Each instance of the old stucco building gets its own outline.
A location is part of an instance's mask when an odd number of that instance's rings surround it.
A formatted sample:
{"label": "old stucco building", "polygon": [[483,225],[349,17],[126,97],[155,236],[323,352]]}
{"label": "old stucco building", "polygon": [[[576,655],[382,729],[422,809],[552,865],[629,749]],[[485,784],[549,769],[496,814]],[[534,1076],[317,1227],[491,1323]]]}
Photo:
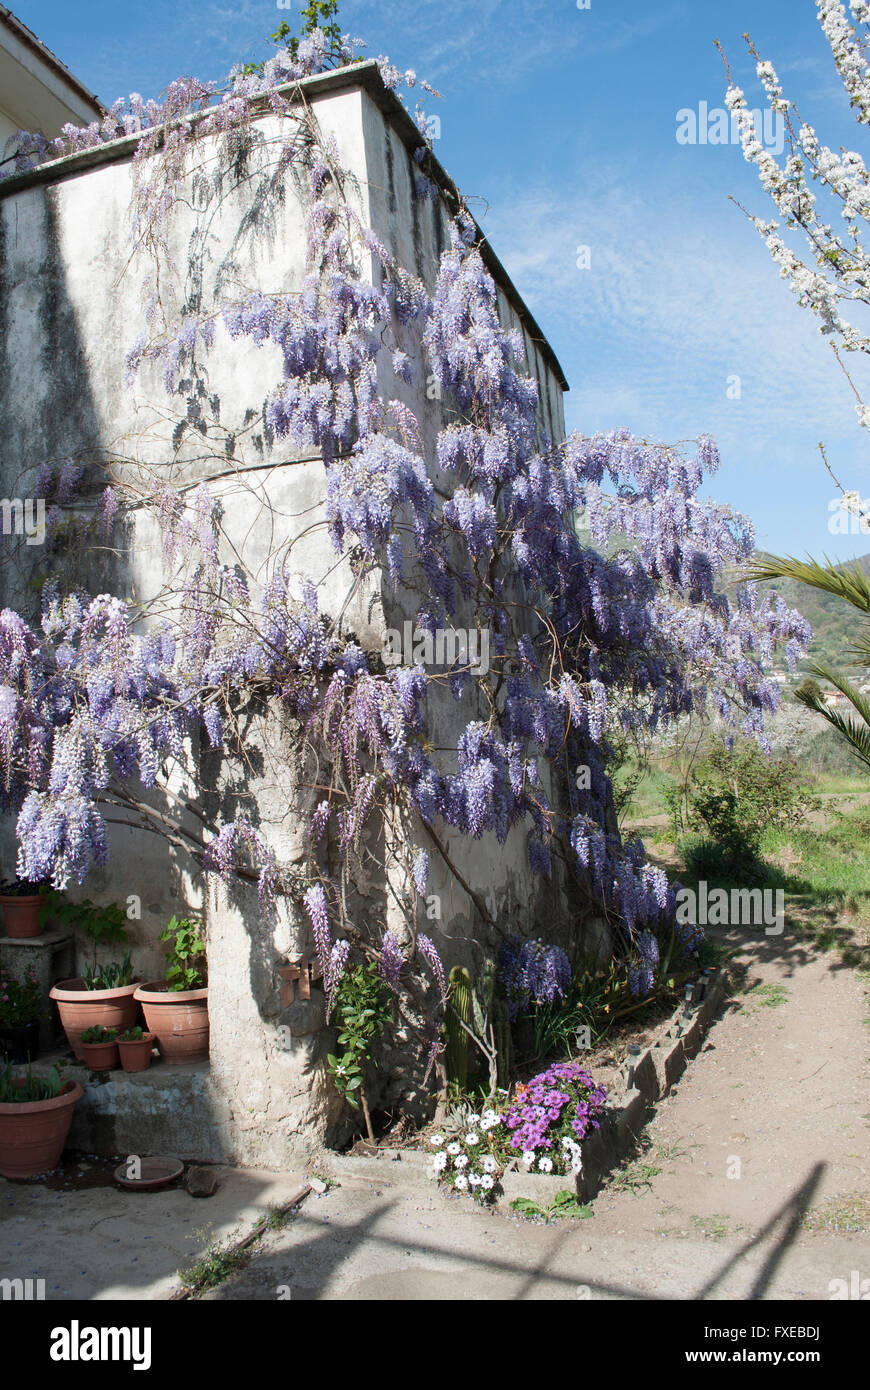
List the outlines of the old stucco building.
{"label": "old stucco building", "polygon": [[[130,213],[135,137],[63,158],[0,185],[0,454],[3,495],[23,495],[41,461],[112,459],[131,479],[142,464],[177,478],[207,476],[225,503],[225,526],[254,573],[271,548],[275,515],[290,534],[306,534],[292,552],[299,574],[320,584],[323,608],[338,613],[353,586],[347,564],[338,565],[324,533],[307,534],[324,501],[324,466],[246,429],[246,410],[263,398],[263,382],[280,375],[277,349],[232,340],[219,324],[207,364],[212,421],[224,442],[232,437],[231,468],[203,460],[197,434],[180,440],[157,369],[143,371],[132,390],[125,383],[125,353],[141,332],[142,280],[130,263]],[[163,974],[158,934],[180,902],[204,913],[208,935],[211,1032],[210,1067],[165,1068],[88,1089],[72,1139],[110,1151],[163,1152],[269,1166],[297,1159],[324,1137],[337,1110],[320,1065],[328,1039],[318,998],[282,1010],[276,970],[311,946],[307,921],[287,910],[273,931],[263,932],[251,897],[204,891],[191,866],[161,840],[132,827],[114,827],[112,864],[85,892],[111,899],[141,898],[143,916],[134,924],[136,972],[151,980]],[[415,193],[417,130],[405,107],[385,88],[376,63],[366,63],[307,79],[300,89],[325,137],[334,139],[360,218],[404,265],[432,286],[456,196],[448,175],[435,163],[438,196],[422,201]],[[199,160],[213,169],[212,182],[172,224],[172,251],[197,277],[206,296],[231,256],[239,279],[268,293],[298,286],[304,267],[304,192],[288,174],[276,190],[267,171],[276,118],[266,112],[257,120],[251,179],[219,183],[223,146],[214,138]],[[457,865],[518,931],[550,925],[559,906],[528,870],[523,835],[513,831],[507,843],[450,841]],[[263,754],[246,790],[256,801],[259,820],[283,862],[302,860],[311,796],[300,792],[288,817],[288,795],[300,770],[290,730]],[[564,434],[562,395],[567,385],[554,354],[487,242],[483,251],[498,287],[502,320],[522,329],[529,371],[539,381],[541,430],[557,440]],[[159,529],[140,520],[98,583],[144,600],[160,588],[163,562]],[[382,650],[385,629],[402,625],[402,605],[382,576],[354,594],[342,620],[364,648]],[[442,918],[430,925],[449,966],[475,932],[474,906],[434,859],[430,890],[442,899]],[[423,425],[428,458],[443,417],[418,371],[415,385],[398,388]],[[25,552],[3,603],[28,604],[27,566],[37,562]],[[430,707],[434,742],[447,743],[454,717],[448,701]],[[206,758],[200,765],[201,781],[215,807],[227,796],[220,774]],[[384,1073],[382,1102],[396,1097],[408,1081],[399,1063]],[[255,187],[265,190],[252,235],[237,240]],[[360,884],[361,898],[383,899],[383,884]],[[420,345],[409,328],[405,350],[420,360]],[[445,492],[453,485],[433,464],[433,482]],[[5,868],[15,852],[7,826]],[[398,394],[392,375],[384,390]]]}

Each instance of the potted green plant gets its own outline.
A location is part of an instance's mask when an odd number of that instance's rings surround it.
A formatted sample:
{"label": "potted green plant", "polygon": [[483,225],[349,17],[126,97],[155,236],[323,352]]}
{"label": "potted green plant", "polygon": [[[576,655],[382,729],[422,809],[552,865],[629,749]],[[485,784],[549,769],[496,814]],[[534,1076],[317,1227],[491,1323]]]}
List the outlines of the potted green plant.
{"label": "potted green plant", "polygon": [[138,1025],[119,1035],[118,1042],[121,1064],[125,1072],[138,1072],[146,1070],[151,1064],[153,1047],[156,1037],[151,1033],[145,1031]]}
{"label": "potted green plant", "polygon": [[26,1076],[15,1075],[8,1063],[0,1072],[0,1177],[17,1179],[36,1177],[55,1168],[59,1162],[71,1123],[74,1106],[83,1094],[82,1088],[75,1080],[63,1083],[56,1067],[43,1077],[34,1077],[29,1067]]}
{"label": "potted green plant", "polygon": [[83,1060],[80,1041],[81,1032],[95,1025],[122,1031],[133,1027],[139,1019],[139,1007],[133,996],[142,978],[134,976],[129,954],[120,962],[98,964],[100,951],[106,947],[125,944],[128,936],[124,910],[116,904],[97,905],[88,899],[73,903],[62,894],[52,891],[46,895],[44,914],[75,930],[78,935],[90,943],[92,956],[82,976],[56,982],[49,997],[57,1003],[61,1020],[69,1045],[78,1059]]}
{"label": "potted green plant", "polygon": [[134,997],[142,1005],[148,1030],[155,1035],[159,1052],[165,1063],[174,1064],[206,1060],[209,1048],[208,993],[205,976],[205,942],[201,935],[201,927],[195,920],[173,917],[159,939],[167,943],[167,967],[165,980],[143,984],[137,990]]}
{"label": "potted green plant", "polygon": [[34,970],[30,968],[23,983],[13,979],[0,965],[0,1052],[11,1063],[24,1063],[35,1060],[38,1056],[40,1023],[46,1012],[42,1001],[39,983]]}
{"label": "potted green plant", "polygon": [[45,884],[17,877],[0,883],[0,899],[7,936],[16,939],[29,939],[41,935],[43,928],[41,920],[41,909],[43,905]]}
{"label": "potted green plant", "polygon": [[97,1025],[84,1030],[80,1036],[81,1058],[92,1071],[106,1071],[116,1069],[119,1065],[119,1051],[117,1042],[118,1030]]}

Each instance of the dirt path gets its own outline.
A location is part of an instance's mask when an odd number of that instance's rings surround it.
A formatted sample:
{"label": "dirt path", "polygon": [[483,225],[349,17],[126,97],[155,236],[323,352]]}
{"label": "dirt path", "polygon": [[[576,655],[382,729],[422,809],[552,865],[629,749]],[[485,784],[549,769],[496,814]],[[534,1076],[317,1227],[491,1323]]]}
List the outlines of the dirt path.
{"label": "dirt path", "polygon": [[742,986],[674,1093],[660,1105],[647,1132],[648,1151],[595,1200],[592,1219],[547,1225],[479,1211],[463,1199],[450,1199],[386,1163],[383,1182],[355,1180],[304,1207],[292,1226],[269,1236],[244,1273],[205,1296],[211,1299],[521,1299],[526,1298],[829,1299],[831,1280],[870,1277],[870,1087],[868,1005],[861,979],[832,952],[819,953],[789,925],[782,937],[731,939]]}

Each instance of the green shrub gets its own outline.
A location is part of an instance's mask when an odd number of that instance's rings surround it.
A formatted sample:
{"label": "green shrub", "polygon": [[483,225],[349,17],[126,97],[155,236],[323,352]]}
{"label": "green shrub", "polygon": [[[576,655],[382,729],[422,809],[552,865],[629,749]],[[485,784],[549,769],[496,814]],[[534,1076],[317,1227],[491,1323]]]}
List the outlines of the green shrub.
{"label": "green shrub", "polygon": [[723,866],[757,859],[763,835],[769,830],[796,826],[803,820],[807,811],[817,806],[819,801],[810,795],[797,763],[788,758],[772,759],[765,756],[755,744],[747,742],[732,749],[717,747],[698,764],[692,776],[689,798],[691,811],[723,853]]}
{"label": "green shrub", "polygon": [[354,1108],[359,1109],[358,1092],[365,1105],[364,1082],[364,1064],[370,1059],[373,1044],[381,1037],[392,1017],[392,998],[374,963],[356,964],[344,972],[336,986],[333,1015],[338,1031],[337,1042],[341,1055],[328,1054],[327,1060],[329,1071],[337,1090]]}
{"label": "green shrub", "polygon": [[168,944],[166,954],[167,958],[166,979],[172,992],[182,992],[195,990],[205,987],[205,975],[198,962],[203,961],[206,947],[199,924],[192,919],[177,919],[174,915],[159,938]]}
{"label": "green shrub", "polygon": [[120,964],[98,966],[98,955],[101,948],[114,945],[126,945],[128,938],[127,918],[124,910],[117,903],[97,904],[88,898],[73,901],[60,891],[49,889],[44,893],[40,913],[40,923],[44,930],[53,921],[73,930],[90,944],[93,958],[84,971],[85,988],[89,990],[116,988],[133,982],[133,973],[128,954]]}

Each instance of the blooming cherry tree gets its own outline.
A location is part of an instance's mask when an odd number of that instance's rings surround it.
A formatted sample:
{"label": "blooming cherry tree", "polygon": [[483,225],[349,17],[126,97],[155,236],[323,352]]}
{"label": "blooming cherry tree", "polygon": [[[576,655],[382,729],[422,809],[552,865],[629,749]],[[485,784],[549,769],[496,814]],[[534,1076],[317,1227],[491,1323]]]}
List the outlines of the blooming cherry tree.
{"label": "blooming cherry tree", "polygon": [[[743,92],[729,77],[727,105],[737,116],[744,156],[756,168],[762,188],[769,195],[777,215],[772,221],[748,213],[799,304],[814,313],[855,395],[860,426],[870,430],[870,409],[860,380],[840,354],[870,354],[870,336],[863,311],[870,303],[870,251],[866,244],[870,210],[870,177],[862,155],[853,150],[832,151],[800,115],[795,104],[785,97],[774,66],[748,41],[771,110],[785,118],[790,150],[781,164],[760,142]],[[848,10],[841,0],[815,0],[819,21],[859,127],[870,126],[870,6],[866,0],[850,0]],[[808,669],[840,690],[851,708],[848,713],[828,707],[818,687],[810,681],[796,692],[796,698],[831,724],[865,767],[870,767],[870,707],[853,682],[826,662],[813,661]],[[775,557],[754,568],[755,579],[792,578],[849,603],[866,619],[870,616],[870,594],[861,566],[847,568],[787,557]],[[867,520],[869,516],[857,490],[842,487],[821,445],[822,460],[841,494],[842,508]],[[862,665],[870,664],[870,641],[865,627],[851,654]],[[795,248],[795,237],[803,238],[803,255]],[[823,201],[812,185],[824,191]]]}

